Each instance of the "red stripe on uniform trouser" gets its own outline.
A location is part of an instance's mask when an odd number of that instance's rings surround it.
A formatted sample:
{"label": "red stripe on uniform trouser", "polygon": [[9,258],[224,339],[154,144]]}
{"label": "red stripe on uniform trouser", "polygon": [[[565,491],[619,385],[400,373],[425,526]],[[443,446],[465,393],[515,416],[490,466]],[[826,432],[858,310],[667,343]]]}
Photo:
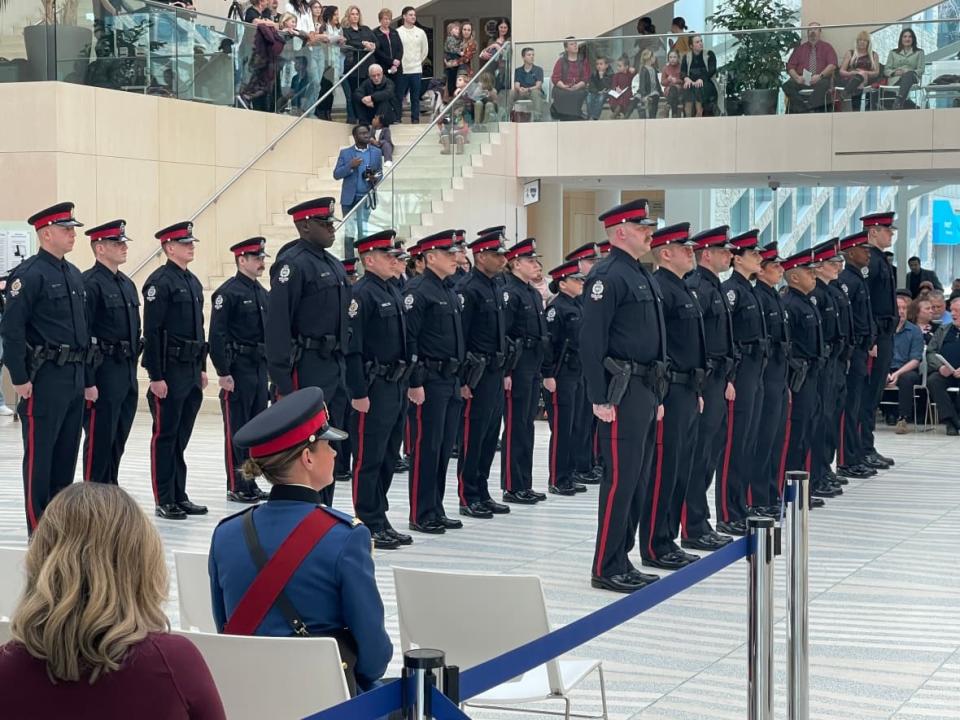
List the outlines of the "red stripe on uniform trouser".
{"label": "red stripe on uniform trouser", "polygon": [[416,435],[414,451],[413,472],[413,479],[411,485],[411,522],[417,523],[418,496],[420,473],[421,448],[422,434],[422,404],[416,404]]}
{"label": "red stripe on uniform trouser", "polygon": [[735,415],[734,410],[735,401],[729,399],[728,404],[728,417],[727,436],[721,475],[721,505],[722,517],[724,522],[729,522],[729,515],[727,505],[727,486],[728,474],[732,449],[732,445],[734,422]]}
{"label": "red stripe on uniform trouser", "polygon": [[662,473],[664,449],[663,438],[664,428],[663,419],[657,421],[656,442],[656,461],[653,492],[649,535],[648,540],[648,551],[653,559],[658,557],[653,547],[653,543],[662,478]]}
{"label": "red stripe on uniform trouser", "polygon": [[358,412],[357,447],[357,454],[354,462],[353,475],[353,500],[355,509],[358,501],[359,483],[359,475],[363,463],[365,422],[367,413]]}
{"label": "red stripe on uniform trouser", "polygon": [[784,489],[786,465],[787,458],[792,426],[792,394],[788,390],[787,407],[787,412],[784,439],[778,473],[778,489],[779,495],[782,499]]}
{"label": "red stripe on uniform trouser", "polygon": [[151,476],[153,493],[156,505],[160,504],[157,473],[156,445],[160,431],[161,423],[161,402],[159,397],[153,394],[155,414],[154,421],[154,429],[151,441]]}
{"label": "red stripe on uniform trouser", "polygon": [[407,413],[404,420],[404,451],[408,456],[411,452],[410,425],[410,421],[409,414]]}
{"label": "red stripe on uniform trouser", "polygon": [[458,493],[461,506],[467,506],[463,476],[463,468],[466,462],[467,456],[469,449],[470,423],[470,412],[472,404],[472,398],[467,398],[465,402],[462,440],[463,444],[458,460]]}
{"label": "red stripe on uniform trouser", "polygon": [[868,377],[872,372],[872,370],[875,358],[869,354],[867,358],[866,368],[866,372]]}
{"label": "red stripe on uniform trouser", "polygon": [[[619,480],[618,435],[618,421],[616,414],[611,424],[611,485],[607,495],[603,521],[597,555],[595,571],[595,576],[602,576],[602,569],[605,552],[611,514]],[[617,407],[613,411],[617,413]]]}
{"label": "red stripe on uniform trouser", "polygon": [[236,488],[236,470],[233,456],[232,441],[232,430],[229,405],[230,395],[230,391],[224,390],[223,407],[225,426],[225,460],[227,471],[228,487],[231,492],[234,492]]}
{"label": "red stripe on uniform trouser", "polygon": [[839,426],[838,443],[838,465],[842,467],[846,465],[845,460],[845,444],[844,440],[845,424],[845,417],[846,415],[845,410],[841,412]]}
{"label": "red stripe on uniform trouser", "polygon": [[291,379],[294,392],[299,389],[299,382],[298,369],[294,368],[291,374]]}
{"label": "red stripe on uniform trouser", "polygon": [[685,501],[683,501],[681,509],[681,536],[684,540],[688,538],[687,525],[687,505]]}
{"label": "red stripe on uniform trouser", "polygon": [[812,460],[812,453],[809,449],[806,454],[805,463],[805,469],[809,476],[811,472]]}
{"label": "red stripe on uniform trouser", "polygon": [[551,399],[553,414],[553,420],[551,430],[551,438],[550,459],[549,482],[550,486],[556,486],[556,465],[559,427],[558,392],[554,392]]}
{"label": "red stripe on uniform trouser", "polygon": [[95,423],[96,407],[93,402],[88,401],[87,406],[90,412],[89,423],[87,432],[88,450],[87,448],[86,464],[84,476],[84,482],[90,482],[92,471],[92,464],[94,451],[95,429]]}
{"label": "red stripe on uniform trouser", "polygon": [[31,531],[35,529],[38,521],[34,509],[32,490],[35,448],[35,430],[33,410],[34,406],[34,393],[28,398],[26,409],[28,430],[27,443],[27,496],[26,501],[27,507],[28,519]]}
{"label": "red stripe on uniform trouser", "polygon": [[505,484],[507,492],[512,492],[511,452],[512,448],[512,423],[513,413],[512,390],[506,390],[506,406],[507,414],[505,426],[506,441],[505,470]]}

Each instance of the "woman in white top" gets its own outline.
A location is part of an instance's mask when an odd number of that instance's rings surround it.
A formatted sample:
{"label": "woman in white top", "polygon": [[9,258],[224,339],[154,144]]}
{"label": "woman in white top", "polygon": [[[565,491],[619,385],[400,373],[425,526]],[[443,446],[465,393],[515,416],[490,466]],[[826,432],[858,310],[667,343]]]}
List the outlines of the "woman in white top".
{"label": "woman in white top", "polygon": [[[340,24],[339,8],[334,5],[323,6],[322,19],[322,32],[328,37],[326,61],[326,66],[332,69],[331,81],[335,86],[343,75],[343,57],[341,48],[346,43]],[[348,89],[344,83],[340,87],[343,94],[348,114],[352,113],[352,100],[349,96]]]}
{"label": "woman in white top", "polygon": [[297,18],[296,30],[300,33],[300,37],[294,39],[292,49],[295,56],[306,58],[306,68],[308,83],[304,89],[300,100],[299,107],[305,109],[313,105],[319,96],[320,80],[320,70],[317,66],[316,57],[310,48],[318,43],[316,30],[310,6],[307,0],[290,0],[286,5],[286,11]]}

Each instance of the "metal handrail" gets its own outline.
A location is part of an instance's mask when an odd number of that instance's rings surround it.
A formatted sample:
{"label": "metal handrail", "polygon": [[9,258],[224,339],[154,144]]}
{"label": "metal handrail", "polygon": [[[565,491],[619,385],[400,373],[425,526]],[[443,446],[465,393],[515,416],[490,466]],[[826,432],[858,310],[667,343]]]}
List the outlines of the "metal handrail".
{"label": "metal handrail", "polygon": [[[328,97],[347,80],[349,76],[358,71],[369,58],[375,53],[371,49],[348,72],[344,73],[340,80],[319,97],[314,103],[266,145],[244,166],[239,170],[210,197],[200,207],[189,219],[192,223],[204,212],[218,201],[220,197],[269,152],[304,120],[310,116],[319,104]],[[153,252],[136,266],[128,276],[134,277],[151,262],[161,254],[161,248],[156,248]]]}
{"label": "metal handrail", "polygon": [[[181,14],[189,16],[195,16],[207,18],[228,24],[235,24],[250,28],[255,28],[255,25],[236,18],[227,18],[191,9],[180,7],[176,7],[153,0],[139,0],[144,5],[155,9],[162,12],[172,12],[179,17]],[[133,10],[123,11],[118,15],[132,15],[139,11],[135,9]]]}
{"label": "metal handrail", "polygon": [[[484,71],[490,66],[513,44],[508,40],[474,75],[464,87],[458,92],[454,96],[447,105],[443,106],[434,119],[428,124],[424,130],[393,163],[390,167],[384,170],[381,180],[377,183],[376,188],[382,187],[384,182],[396,169],[400,164],[419,144],[434,127],[442,120],[447,109],[452,107],[482,75]],[[336,230],[342,228],[353,215],[360,210],[364,203],[360,202],[355,205],[345,214],[340,223],[336,226]],[[344,249],[349,253],[351,249]]]}

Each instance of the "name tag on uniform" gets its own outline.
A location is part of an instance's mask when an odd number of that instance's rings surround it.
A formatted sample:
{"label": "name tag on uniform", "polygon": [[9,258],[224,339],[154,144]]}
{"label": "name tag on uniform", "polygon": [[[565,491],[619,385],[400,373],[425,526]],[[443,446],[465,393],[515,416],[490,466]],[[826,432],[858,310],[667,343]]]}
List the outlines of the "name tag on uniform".
{"label": "name tag on uniform", "polygon": [[332,274],[328,271],[326,272],[322,272],[320,276],[322,278],[323,278],[328,276]]}
{"label": "name tag on uniform", "polygon": [[389,302],[383,302],[385,303],[381,303],[381,307],[389,307],[393,304]]}
{"label": "name tag on uniform", "polygon": [[253,302],[253,300],[246,299],[248,300],[242,300],[242,304],[246,305],[247,304],[252,304]]}

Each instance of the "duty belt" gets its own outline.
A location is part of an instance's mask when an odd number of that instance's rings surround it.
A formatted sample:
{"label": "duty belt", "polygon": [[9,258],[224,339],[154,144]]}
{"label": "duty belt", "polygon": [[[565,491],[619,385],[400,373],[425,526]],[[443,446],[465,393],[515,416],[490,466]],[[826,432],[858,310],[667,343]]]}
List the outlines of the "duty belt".
{"label": "duty belt", "polygon": [[741,352],[747,352],[752,355],[758,354],[758,352],[766,354],[768,344],[766,339],[761,338],[753,340],[736,343]]}
{"label": "duty belt", "polygon": [[375,360],[365,363],[365,371],[370,381],[377,377],[381,377],[386,381],[392,383],[408,379],[412,368],[405,360],[399,360],[386,364],[382,364]]}
{"label": "duty belt", "polygon": [[97,346],[103,357],[111,357],[120,360],[133,358],[139,356],[143,349],[143,343],[142,339],[138,340],[135,344],[125,340],[113,342],[107,341],[100,339]]}
{"label": "duty belt", "polygon": [[235,343],[228,343],[226,348],[236,356],[243,356],[252,355],[258,358],[266,358],[265,343],[247,344]]}
{"label": "duty belt", "polygon": [[697,394],[702,394],[703,385],[706,378],[706,370],[698,368],[687,372],[671,371],[667,373],[667,378],[670,384],[686,385]]}
{"label": "duty belt", "polygon": [[297,336],[296,345],[298,351],[297,358],[299,358],[299,354],[305,351],[315,352],[322,357],[329,358],[336,352],[341,350],[341,345],[335,335],[329,334],[318,338],[303,336]]}
{"label": "duty belt", "polygon": [[542,338],[536,337],[526,337],[522,338],[517,338],[517,341],[521,344],[524,349],[532,349],[543,345],[544,342]]}
{"label": "duty belt", "polygon": [[452,358],[445,360],[426,358],[421,358],[419,361],[422,366],[448,378],[456,376],[460,369],[461,363],[458,359]]}
{"label": "duty belt", "polygon": [[64,344],[60,345],[48,345],[38,346],[27,346],[34,360],[42,362],[53,362],[59,366],[69,363],[87,362],[89,350],[81,348],[74,348],[69,345]]}
{"label": "duty belt", "polygon": [[177,340],[178,344],[168,343],[166,350],[167,357],[182,362],[190,362],[199,360],[207,354],[208,346],[207,342],[197,341],[189,341]]}
{"label": "duty belt", "polygon": [[731,357],[724,356],[722,357],[709,357],[707,360],[707,372],[709,376],[717,376],[728,379],[730,378],[735,366],[735,361]]}

